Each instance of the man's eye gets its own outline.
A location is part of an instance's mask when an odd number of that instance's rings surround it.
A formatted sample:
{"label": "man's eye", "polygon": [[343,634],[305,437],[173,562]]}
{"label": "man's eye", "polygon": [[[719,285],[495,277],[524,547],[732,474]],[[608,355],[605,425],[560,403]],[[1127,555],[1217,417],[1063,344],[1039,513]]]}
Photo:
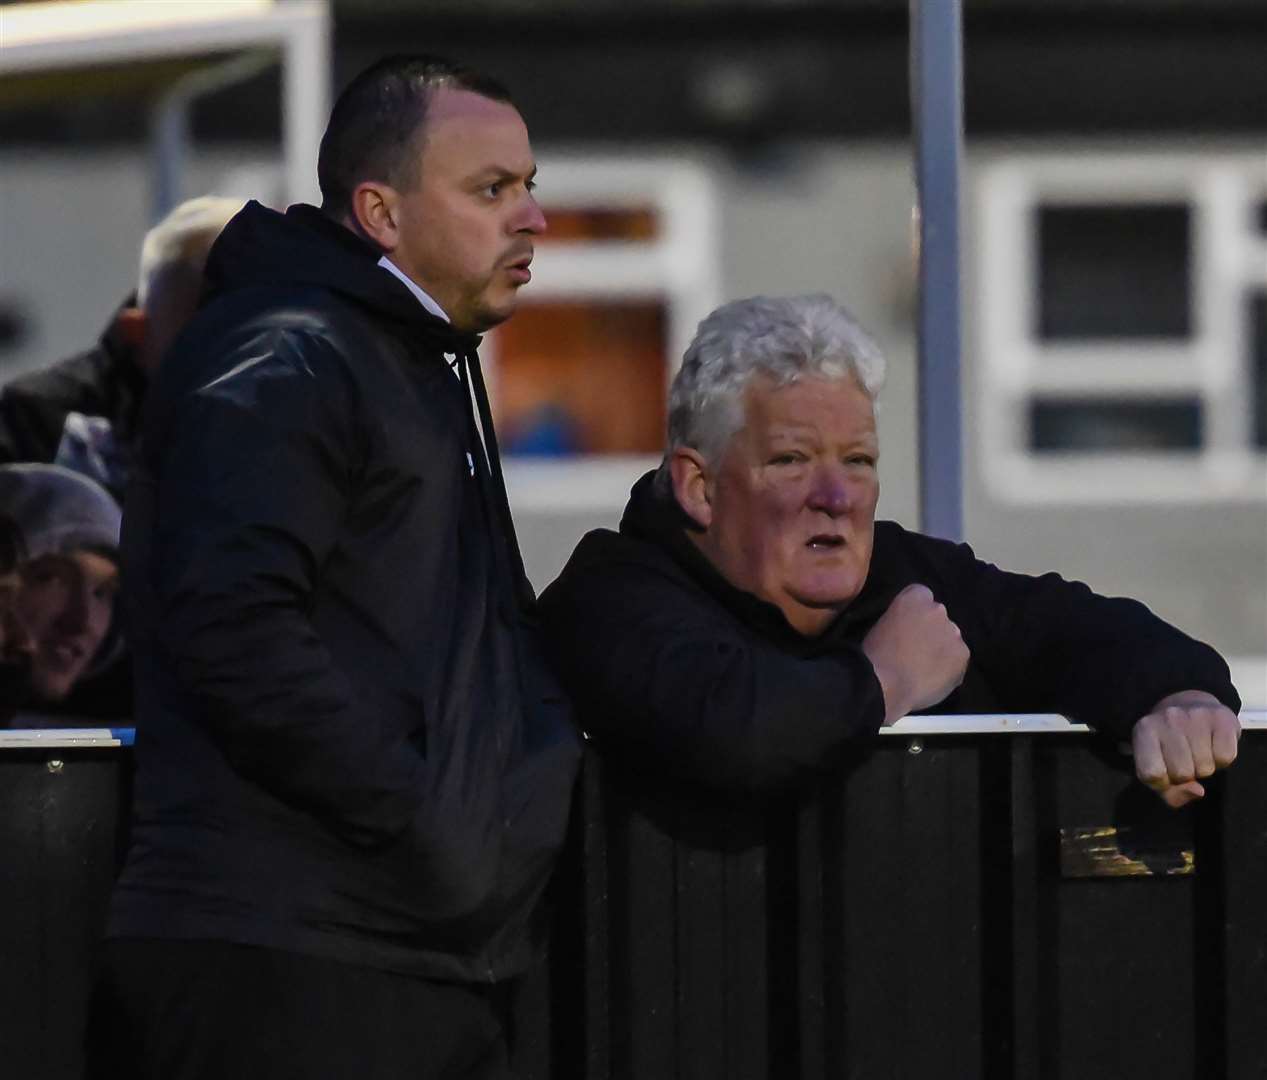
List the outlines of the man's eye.
{"label": "man's eye", "polygon": [[801,455],[789,452],[777,455],[771,458],[769,464],[776,465],[782,466],[798,464],[802,459]]}
{"label": "man's eye", "polygon": [[496,199],[501,193],[503,186],[502,182],[498,181],[491,184],[482,189],[482,194],[492,199]]}
{"label": "man's eye", "polygon": [[537,181],[531,179],[525,182],[526,190],[531,193],[537,189]]}
{"label": "man's eye", "polygon": [[870,455],[858,454],[846,458],[846,464],[863,466],[868,467],[874,467],[876,464],[876,459]]}

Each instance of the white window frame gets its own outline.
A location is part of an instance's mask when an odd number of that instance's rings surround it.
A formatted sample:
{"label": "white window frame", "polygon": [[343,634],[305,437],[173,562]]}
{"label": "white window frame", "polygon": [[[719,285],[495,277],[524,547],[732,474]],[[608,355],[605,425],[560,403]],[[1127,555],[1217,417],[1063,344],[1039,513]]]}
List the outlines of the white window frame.
{"label": "white window frame", "polygon": [[[700,320],[718,305],[720,294],[718,200],[712,171],[700,163],[683,158],[547,153],[539,157],[539,197],[548,220],[551,209],[630,210],[647,209],[657,217],[656,235],[648,241],[582,241],[539,244],[533,263],[533,280],[524,293],[524,303],[597,299],[655,300],[664,304],[667,315],[665,380],[668,386]],[[516,513],[611,511],[623,507],[633,480],[659,463],[660,454],[643,455],[590,455],[564,459],[504,457],[503,464],[509,496]],[[495,330],[481,352],[489,374],[490,397],[497,398],[497,351]]]}
{"label": "white window frame", "polygon": [[117,64],[142,64],[176,58],[215,57],[223,53],[237,55],[262,48],[279,50],[282,70],[281,114],[284,176],[288,201],[319,201],[315,164],[330,110],[331,16],[327,0],[164,0],[140,4],[134,0],[98,0],[92,3],[63,1],[11,4],[0,9],[0,78],[13,79],[67,69],[78,70]]}
{"label": "white window frame", "polygon": [[[1125,154],[1086,150],[1061,154],[1013,154],[983,163],[975,193],[978,231],[977,316],[981,334],[978,447],[983,475],[992,495],[1017,503],[1182,503],[1267,501],[1267,454],[1253,445],[1252,384],[1244,300],[1248,290],[1267,288],[1267,241],[1256,225],[1257,206],[1267,197],[1267,163],[1261,153],[1144,152]],[[1034,209],[1041,206],[1186,203],[1191,209],[1192,336],[1182,343],[1167,339],[1111,340],[1052,344],[1035,338],[1038,260]],[[1028,443],[1029,406],[1042,394],[1148,402],[1183,395],[1199,399],[1203,409],[1203,443],[1197,451],[1032,452]]]}

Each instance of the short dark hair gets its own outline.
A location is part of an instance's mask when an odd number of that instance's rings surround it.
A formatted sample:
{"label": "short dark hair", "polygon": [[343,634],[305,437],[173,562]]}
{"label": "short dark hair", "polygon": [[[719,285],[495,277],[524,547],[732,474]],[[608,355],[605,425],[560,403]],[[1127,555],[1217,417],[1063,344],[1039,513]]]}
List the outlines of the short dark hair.
{"label": "short dark hair", "polygon": [[320,146],[317,171],[323,210],[334,217],[350,213],[352,192],[358,184],[368,179],[388,183],[402,191],[412,190],[418,182],[418,148],[433,91],[443,87],[465,90],[493,100],[513,105],[509,90],[496,79],[452,61],[429,55],[394,55],[383,58],[355,77],[338,97]]}

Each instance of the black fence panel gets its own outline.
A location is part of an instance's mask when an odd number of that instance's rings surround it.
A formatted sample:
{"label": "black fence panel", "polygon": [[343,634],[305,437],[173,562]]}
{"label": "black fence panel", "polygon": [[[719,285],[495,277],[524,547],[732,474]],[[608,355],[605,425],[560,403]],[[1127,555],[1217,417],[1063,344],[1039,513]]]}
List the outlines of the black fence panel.
{"label": "black fence panel", "polygon": [[[1267,739],[1254,730],[1241,741],[1241,759],[1195,807],[1173,813],[1135,782],[1115,749],[1078,734],[885,737],[838,775],[796,794],[760,802],[718,798],[629,772],[589,752],[578,791],[572,843],[555,885],[556,926],[549,959],[520,982],[513,1001],[516,1065],[523,1080],[808,1080],[909,1077],[1062,1080],[1263,1080],[1267,1065]],[[0,1074],[70,1080],[82,1075],[82,1032],[104,915],[121,845],[131,763],[127,749],[0,750]]]}
{"label": "black fence panel", "polygon": [[579,889],[562,909],[555,943],[581,943],[585,995],[568,1012],[584,1022],[585,1070],[555,1074],[607,1080],[1031,1077],[1040,1080],[1262,1080],[1267,1068],[1267,743],[1256,732],[1243,739],[1240,763],[1209,783],[1205,801],[1173,813],[1133,779],[1124,756],[1097,740],[1072,735],[884,739],[845,773],[793,798],[753,807],[669,788],[591,756],[586,761],[582,812],[586,837]]}
{"label": "black fence panel", "polygon": [[1209,847],[1217,853],[1221,872],[1221,905],[1212,926],[1225,966],[1222,979],[1216,985],[1199,987],[1197,993],[1221,994],[1222,1022],[1210,1035],[1216,1049],[1226,1052],[1227,1075],[1238,1080],[1267,1076],[1267,737],[1241,739],[1241,753],[1249,775],[1230,777],[1223,793],[1222,822],[1226,826],[1212,837]]}
{"label": "black fence panel", "polygon": [[88,1001],[111,889],[120,859],[120,809],[129,805],[130,757],[123,753],[67,748],[53,751],[7,750],[0,754],[0,1075],[23,1080],[78,1080],[84,1071],[83,1040]]}

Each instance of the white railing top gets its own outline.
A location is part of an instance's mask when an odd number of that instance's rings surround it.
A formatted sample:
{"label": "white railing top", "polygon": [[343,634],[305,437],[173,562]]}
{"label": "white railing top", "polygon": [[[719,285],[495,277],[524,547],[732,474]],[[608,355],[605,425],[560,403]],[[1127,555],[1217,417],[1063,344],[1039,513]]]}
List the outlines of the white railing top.
{"label": "white railing top", "polygon": [[[1006,733],[1022,734],[1053,733],[1074,734],[1091,732],[1091,728],[1084,724],[1076,723],[1059,714],[991,714],[907,716],[880,731],[881,735],[919,736]],[[1267,709],[1243,709],[1239,715],[1243,730],[1267,730]]]}
{"label": "white railing top", "polygon": [[[919,737],[943,735],[990,734],[1080,734],[1092,731],[1087,725],[1073,723],[1060,714],[973,714],[969,715],[932,715],[908,716],[881,730],[879,734],[888,736]],[[0,730],[0,750],[111,748],[133,745],[134,729],[130,727],[108,728],[41,728]],[[1267,731],[1267,709],[1243,709],[1239,715],[1244,731]]]}
{"label": "white railing top", "polygon": [[108,728],[44,728],[0,730],[0,751],[22,749],[109,748],[133,745],[134,729],[130,727]]}

